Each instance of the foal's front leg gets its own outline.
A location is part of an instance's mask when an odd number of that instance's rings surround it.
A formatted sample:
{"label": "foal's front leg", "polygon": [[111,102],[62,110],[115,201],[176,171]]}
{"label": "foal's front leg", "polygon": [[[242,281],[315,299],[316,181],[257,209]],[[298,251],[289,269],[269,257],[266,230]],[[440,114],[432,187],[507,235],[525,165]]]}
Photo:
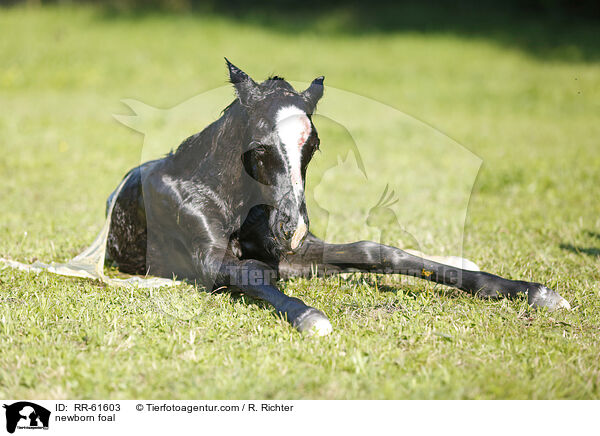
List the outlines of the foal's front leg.
{"label": "foal's front leg", "polygon": [[570,308],[569,303],[557,293],[538,283],[506,279],[486,272],[466,270],[439,263],[410,254],[398,248],[367,241],[344,244],[333,244],[327,243],[309,234],[301,250],[293,255],[289,256],[280,263],[280,273],[281,277],[309,276],[315,273],[322,275],[351,272],[391,273],[414,276],[457,288],[483,298],[513,297],[521,293],[527,293],[529,304],[535,307],[547,307],[552,310],[560,308]]}
{"label": "foal's front leg", "polygon": [[318,335],[326,335],[332,331],[332,327],[327,317],[320,311],[307,305],[299,299],[287,296],[273,284],[277,277],[276,272],[265,263],[255,260],[241,260],[221,250],[209,250],[199,264],[203,282],[213,289],[224,286],[236,288],[243,293],[267,302],[273,306],[275,310],[299,331],[304,333]]}

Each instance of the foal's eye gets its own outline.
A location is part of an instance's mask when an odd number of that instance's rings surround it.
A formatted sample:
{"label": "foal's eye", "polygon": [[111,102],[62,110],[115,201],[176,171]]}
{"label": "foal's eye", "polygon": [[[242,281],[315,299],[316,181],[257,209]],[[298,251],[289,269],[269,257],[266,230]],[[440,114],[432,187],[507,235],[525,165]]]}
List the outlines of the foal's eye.
{"label": "foal's eye", "polygon": [[271,183],[268,179],[268,175],[265,168],[269,159],[268,150],[268,146],[260,145],[256,145],[252,147],[242,155],[242,160],[246,173],[263,185],[270,185]]}

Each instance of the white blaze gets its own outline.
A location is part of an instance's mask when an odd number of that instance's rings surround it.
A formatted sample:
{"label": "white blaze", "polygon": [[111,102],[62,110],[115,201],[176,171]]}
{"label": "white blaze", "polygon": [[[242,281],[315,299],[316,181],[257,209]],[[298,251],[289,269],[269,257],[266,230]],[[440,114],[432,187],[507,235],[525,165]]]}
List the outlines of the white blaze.
{"label": "white blaze", "polygon": [[[277,114],[276,123],[276,127],[277,133],[283,145],[284,151],[287,157],[290,178],[294,195],[296,199],[298,206],[300,206],[303,192],[301,169],[302,148],[311,134],[311,125],[306,113],[297,107],[293,106],[287,106],[280,109]],[[292,239],[292,249],[298,248],[297,247],[307,231],[307,227],[301,215],[298,220],[298,224]]]}

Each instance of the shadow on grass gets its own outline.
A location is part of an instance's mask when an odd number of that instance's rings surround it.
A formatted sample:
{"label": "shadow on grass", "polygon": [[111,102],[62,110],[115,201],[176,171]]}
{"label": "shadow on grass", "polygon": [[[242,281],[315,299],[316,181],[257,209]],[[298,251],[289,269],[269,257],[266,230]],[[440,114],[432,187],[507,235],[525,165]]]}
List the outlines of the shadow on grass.
{"label": "shadow on grass", "polygon": [[[355,273],[348,277],[341,279],[348,286],[361,286],[366,285],[383,293],[391,293],[414,299],[427,294],[437,297],[450,298],[463,298],[469,295],[465,292],[455,288],[438,284],[419,278],[409,276],[387,275],[375,275],[371,274]],[[433,287],[426,286],[433,283]]]}
{"label": "shadow on grass", "polygon": [[560,248],[571,252],[577,254],[585,254],[589,256],[596,257],[600,258],[600,248],[588,247],[575,246],[571,244],[559,244]]}
{"label": "shadow on grass", "polygon": [[255,305],[259,308],[265,310],[272,311],[275,316],[278,316],[274,308],[268,303],[262,300],[253,297],[240,291],[232,289],[227,289],[218,292],[226,295],[231,302],[237,302],[241,304],[245,304],[247,306]]}
{"label": "shadow on grass", "polygon": [[299,2],[287,0],[261,0],[254,2],[242,0],[230,0],[226,2],[189,0],[156,0],[149,2],[138,0],[110,0],[98,2],[103,5],[101,16],[105,19],[129,18],[139,19],[152,15],[169,13],[224,18],[248,25],[253,25],[292,35],[304,34],[357,36],[370,34],[411,33],[434,36],[439,35],[490,40],[500,45],[517,49],[539,58],[549,60],[594,62],[600,60],[600,44],[596,43],[600,31],[600,15],[596,3],[589,0],[574,2],[559,0],[537,0],[496,2],[491,0],[467,0],[452,2],[437,0],[422,2],[416,0],[394,1],[358,1],[344,2],[340,0],[325,2],[306,0]]}
{"label": "shadow on grass", "polygon": [[590,237],[600,240],[600,233],[592,231],[586,231],[585,234]]}

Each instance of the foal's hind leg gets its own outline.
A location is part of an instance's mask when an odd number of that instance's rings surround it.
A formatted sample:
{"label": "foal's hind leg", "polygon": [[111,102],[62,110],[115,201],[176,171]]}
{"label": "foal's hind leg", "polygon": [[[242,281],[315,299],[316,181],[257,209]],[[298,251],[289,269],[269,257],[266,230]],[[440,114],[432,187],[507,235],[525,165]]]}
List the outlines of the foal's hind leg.
{"label": "foal's hind leg", "polygon": [[569,303],[557,293],[538,283],[505,279],[489,273],[458,268],[413,255],[397,248],[367,241],[344,244],[329,244],[309,234],[301,250],[280,263],[279,272],[282,277],[303,276],[310,276],[316,272],[319,275],[353,272],[392,273],[414,276],[457,288],[482,298],[513,297],[521,293],[527,293],[529,304],[535,307],[547,307],[552,310],[560,308],[570,308]]}
{"label": "foal's hind leg", "polygon": [[141,181],[141,170],[138,166],[126,175],[120,192],[115,191],[110,196],[107,202],[107,215],[111,204],[114,204],[110,218],[110,226],[106,244],[106,259],[116,262],[122,272],[133,274],[147,274],[146,263],[147,233],[145,211]]}

